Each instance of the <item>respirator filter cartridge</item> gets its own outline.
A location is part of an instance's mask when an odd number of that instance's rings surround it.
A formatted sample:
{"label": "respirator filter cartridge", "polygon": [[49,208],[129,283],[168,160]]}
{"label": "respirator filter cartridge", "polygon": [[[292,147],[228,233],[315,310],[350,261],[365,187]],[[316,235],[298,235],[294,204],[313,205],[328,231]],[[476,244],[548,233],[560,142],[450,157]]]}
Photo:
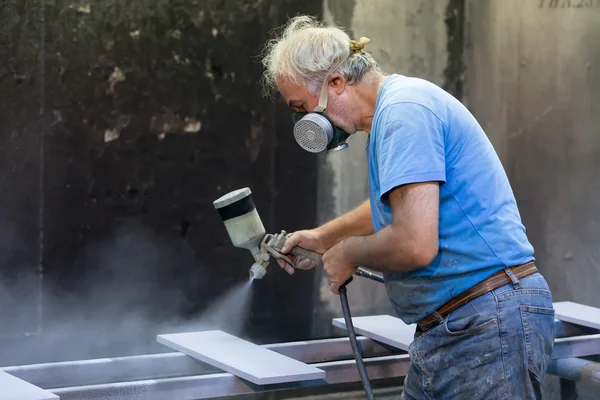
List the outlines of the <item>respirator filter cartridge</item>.
{"label": "respirator filter cartridge", "polygon": [[331,122],[325,115],[317,113],[308,113],[295,123],[293,132],[296,142],[304,149],[312,153],[318,153],[326,150],[328,145],[332,141],[334,134],[333,124]]}

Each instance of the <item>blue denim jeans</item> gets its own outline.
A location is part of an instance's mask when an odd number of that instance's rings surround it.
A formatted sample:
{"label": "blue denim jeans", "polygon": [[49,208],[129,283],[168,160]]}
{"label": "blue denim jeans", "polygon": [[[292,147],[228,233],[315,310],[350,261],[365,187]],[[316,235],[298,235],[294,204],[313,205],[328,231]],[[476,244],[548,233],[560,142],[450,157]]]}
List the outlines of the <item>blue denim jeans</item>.
{"label": "blue denim jeans", "polygon": [[516,400],[541,399],[541,385],[552,351],[555,337],[554,312],[551,293],[542,274],[536,273],[519,280],[514,278],[512,283],[496,289],[455,310],[445,318],[444,322],[424,332],[417,331],[414,342],[410,346],[411,367],[405,381],[402,400],[438,399],[453,399],[480,400],[505,399]]}

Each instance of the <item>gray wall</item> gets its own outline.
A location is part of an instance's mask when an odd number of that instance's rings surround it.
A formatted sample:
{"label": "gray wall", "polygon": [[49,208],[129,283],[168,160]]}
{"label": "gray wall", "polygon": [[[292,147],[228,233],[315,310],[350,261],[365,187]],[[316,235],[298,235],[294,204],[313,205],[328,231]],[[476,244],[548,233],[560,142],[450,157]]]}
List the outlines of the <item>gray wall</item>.
{"label": "gray wall", "polygon": [[557,8],[548,7],[554,2],[535,0],[468,1],[468,40],[465,102],[476,116],[492,140],[506,167],[531,239],[534,243],[539,266],[550,282],[556,300],[570,300],[600,307],[598,291],[600,276],[600,208],[600,28],[600,2],[596,8],[561,7],[569,2],[560,1]]}

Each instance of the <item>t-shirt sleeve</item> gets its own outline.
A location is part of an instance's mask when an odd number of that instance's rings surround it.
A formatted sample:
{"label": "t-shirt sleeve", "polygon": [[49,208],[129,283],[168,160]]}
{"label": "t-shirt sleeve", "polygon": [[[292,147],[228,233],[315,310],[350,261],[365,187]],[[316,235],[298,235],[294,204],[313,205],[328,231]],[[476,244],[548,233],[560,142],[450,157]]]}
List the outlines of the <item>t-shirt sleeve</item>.
{"label": "t-shirt sleeve", "polygon": [[376,150],[379,175],[381,199],[385,199],[391,190],[399,186],[412,183],[434,181],[445,182],[445,124],[430,110],[422,105],[414,103],[397,103],[386,107],[382,112],[380,124],[381,128],[376,133]]}

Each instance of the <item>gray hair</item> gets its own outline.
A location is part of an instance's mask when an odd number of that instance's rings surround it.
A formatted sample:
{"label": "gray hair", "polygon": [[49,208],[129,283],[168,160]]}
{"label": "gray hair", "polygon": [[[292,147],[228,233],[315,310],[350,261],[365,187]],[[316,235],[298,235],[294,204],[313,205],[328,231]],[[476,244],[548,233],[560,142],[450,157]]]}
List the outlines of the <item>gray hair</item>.
{"label": "gray hair", "polygon": [[262,81],[264,90],[267,94],[277,88],[277,79],[288,79],[295,83],[304,85],[312,95],[317,95],[326,76],[331,73],[338,72],[350,82],[360,82],[368,71],[380,71],[379,67],[371,55],[363,51],[364,46],[369,40],[362,37],[360,42],[354,41],[340,28],[327,26],[310,16],[298,16],[291,19],[282,28],[281,36],[268,41],[265,46],[262,62],[265,68]]}

